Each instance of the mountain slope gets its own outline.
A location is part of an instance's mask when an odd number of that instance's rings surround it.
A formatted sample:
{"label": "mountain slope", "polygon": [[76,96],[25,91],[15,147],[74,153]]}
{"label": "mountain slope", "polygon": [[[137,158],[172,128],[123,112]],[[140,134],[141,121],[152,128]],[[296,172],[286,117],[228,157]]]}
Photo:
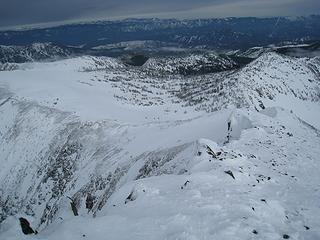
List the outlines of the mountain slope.
{"label": "mountain slope", "polygon": [[[318,58],[292,58],[269,52],[241,69],[187,77],[180,74],[162,74],[162,68],[145,71],[146,66],[138,67],[127,66],[115,59],[100,57],[79,57],[55,62],[18,64],[18,70],[0,72],[0,157],[2,167],[0,171],[1,237],[8,239],[22,238],[16,218],[24,215],[39,232],[36,238],[43,239],[79,238],[98,239],[213,239],[248,239],[252,238],[277,239],[286,234],[292,239],[315,239],[319,237],[318,176],[320,135],[319,114],[319,72],[320,66]],[[72,216],[69,197],[73,200],[80,216]],[[164,66],[175,65],[175,61],[169,60]]]}
{"label": "mountain slope", "polygon": [[35,43],[29,46],[0,46],[0,63],[19,63],[35,61],[44,60],[52,60],[58,58],[63,58],[70,56],[72,52],[68,48],[64,47],[60,47],[56,45],[49,43]]}
{"label": "mountain slope", "polygon": [[220,72],[234,69],[239,68],[239,65],[229,57],[210,53],[205,54],[192,54],[188,56],[178,57],[171,57],[153,58],[148,61],[144,64],[144,71],[156,71],[160,73],[167,74],[193,75],[198,74],[203,74],[215,72]]}

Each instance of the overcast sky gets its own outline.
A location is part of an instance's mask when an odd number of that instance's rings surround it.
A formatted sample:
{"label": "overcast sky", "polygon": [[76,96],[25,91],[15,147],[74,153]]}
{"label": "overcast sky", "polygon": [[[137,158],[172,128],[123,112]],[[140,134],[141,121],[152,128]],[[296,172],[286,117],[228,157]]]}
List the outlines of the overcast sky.
{"label": "overcast sky", "polygon": [[320,0],[0,0],[0,27],[45,23],[65,22],[89,20],[110,19],[132,17],[189,18],[227,17],[234,16],[292,16],[313,14],[320,13]]}

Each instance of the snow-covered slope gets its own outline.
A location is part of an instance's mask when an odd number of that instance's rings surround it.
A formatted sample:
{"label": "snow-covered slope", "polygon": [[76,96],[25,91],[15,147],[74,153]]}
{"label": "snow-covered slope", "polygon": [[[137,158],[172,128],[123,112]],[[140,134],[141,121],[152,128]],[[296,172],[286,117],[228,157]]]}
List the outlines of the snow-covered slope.
{"label": "snow-covered slope", "polygon": [[[290,109],[295,109],[293,103],[309,105],[317,105],[320,98],[319,91],[319,58],[307,59],[300,59],[283,56],[273,53],[266,53],[256,60],[240,70],[233,72],[219,74],[215,74],[207,76],[201,76],[197,78],[190,78],[188,82],[184,83],[182,99],[190,105],[194,105],[199,110],[205,110],[209,112],[233,105],[239,107],[253,107],[257,109],[263,109],[267,106],[281,106]],[[300,112],[304,107],[296,109]]]}
{"label": "snow-covered slope", "polygon": [[319,53],[320,45],[319,41],[314,41],[313,43],[295,44],[294,43],[290,44],[283,44],[278,46],[270,45],[272,46],[260,47],[255,47],[244,50],[243,51],[239,50],[232,52],[232,51],[228,54],[243,57],[253,58],[254,59],[259,57],[263,54],[272,52],[276,52],[281,54],[285,54],[290,56],[303,57],[319,56]]}
{"label": "snow-covered slope", "polygon": [[[17,64],[18,70],[0,72],[0,192],[1,216],[0,237],[7,239],[24,239],[16,218],[25,216],[39,232],[34,239],[268,239],[279,239],[288,236],[292,239],[316,239],[320,237],[319,176],[317,170],[320,166],[318,159],[320,152],[319,58],[298,60],[269,52],[242,69],[187,77],[177,74],[162,74],[162,69],[145,70],[147,66],[137,67],[126,66],[113,58],[83,57],[48,63]],[[78,217],[73,216],[69,197],[80,212]]]}
{"label": "snow-covered slope", "polygon": [[216,54],[210,53],[205,54],[192,54],[187,56],[177,57],[170,57],[154,58],[147,61],[144,66],[145,71],[156,71],[160,72],[164,74],[168,73],[173,74],[189,75],[202,74],[214,72],[219,72],[233,69],[238,68],[238,64],[231,59],[227,56],[220,56]]}

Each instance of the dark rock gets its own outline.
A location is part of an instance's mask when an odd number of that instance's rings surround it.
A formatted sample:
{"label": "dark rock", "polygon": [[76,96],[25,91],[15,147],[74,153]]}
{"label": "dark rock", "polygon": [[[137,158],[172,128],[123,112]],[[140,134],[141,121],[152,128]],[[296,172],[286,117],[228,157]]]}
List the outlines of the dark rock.
{"label": "dark rock", "polygon": [[216,158],[216,155],[213,151],[208,145],[207,147],[207,153],[213,157],[214,158]]}
{"label": "dark rock", "polygon": [[232,171],[230,170],[224,172],[229,175],[230,175],[234,180],[235,178]]}
{"label": "dark rock", "polygon": [[37,231],[35,231],[31,228],[30,224],[27,219],[20,217],[19,219],[21,228],[23,233],[27,235],[28,234],[37,234]]}
{"label": "dark rock", "polygon": [[181,185],[181,189],[185,189],[183,188],[186,187],[189,182],[190,184],[190,181],[188,179],[183,185],[182,187]]}
{"label": "dark rock", "polygon": [[257,230],[253,230],[252,233],[254,234],[258,234]]}
{"label": "dark rock", "polygon": [[231,121],[229,121],[228,124],[228,131],[232,130],[231,129]]}
{"label": "dark rock", "polygon": [[78,216],[78,211],[76,206],[74,202],[70,202],[70,203],[74,216]]}
{"label": "dark rock", "polygon": [[125,201],[125,205],[126,204],[130,201],[132,201],[136,200],[137,196],[136,197],[136,193],[133,189],[130,194],[128,196]]}
{"label": "dark rock", "polygon": [[72,198],[68,197],[71,201],[70,204],[72,211],[74,215],[74,216],[78,216],[78,210],[76,204]]}
{"label": "dark rock", "polygon": [[285,234],[283,235],[283,239],[289,239],[291,237],[289,235]]}
{"label": "dark rock", "polygon": [[93,207],[94,203],[94,197],[90,194],[88,194],[86,200],[86,210],[87,208],[89,212]]}

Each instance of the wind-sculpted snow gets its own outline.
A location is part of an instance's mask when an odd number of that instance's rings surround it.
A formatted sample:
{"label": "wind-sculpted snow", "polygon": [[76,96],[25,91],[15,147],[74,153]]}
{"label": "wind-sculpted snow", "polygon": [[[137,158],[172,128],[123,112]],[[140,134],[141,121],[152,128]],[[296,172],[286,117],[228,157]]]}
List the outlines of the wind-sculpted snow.
{"label": "wind-sculpted snow", "polygon": [[[101,208],[108,197],[108,193],[111,195],[122,175],[126,172],[128,167],[112,167],[120,156],[125,157],[119,154],[122,149],[121,144],[116,136],[121,134],[121,130],[116,123],[81,123],[69,114],[38,106],[31,103],[22,103],[14,100],[10,100],[2,105],[2,118],[7,121],[1,121],[1,156],[3,167],[1,173],[1,203],[2,207],[1,217],[2,221],[9,215],[14,215],[21,212],[34,217],[38,220],[38,228],[51,222],[59,208],[59,202],[68,196],[72,197],[77,196],[74,200],[78,202],[89,194],[97,198],[98,208]],[[108,171],[103,174],[102,170],[104,165],[109,166]],[[101,130],[108,131],[110,135],[115,134],[111,139]],[[74,190],[74,185],[80,188]]]}
{"label": "wind-sculpted snow", "polygon": [[[61,203],[67,201],[67,197],[71,197],[81,211],[88,198],[92,199],[91,207],[85,210],[95,215],[105,204],[118,187],[125,183],[128,177],[132,180],[156,175],[173,173],[180,174],[184,173],[180,167],[185,159],[176,159],[177,155],[189,146],[188,138],[182,138],[182,142],[173,144],[177,147],[166,147],[162,144],[162,151],[146,145],[150,136],[144,136],[147,131],[160,137],[165,132],[177,128],[178,136],[181,123],[155,126],[149,125],[138,127],[122,125],[109,120],[98,122],[82,122],[72,114],[41,106],[31,102],[22,102],[12,97],[5,98],[1,105],[1,162],[4,166],[1,171],[1,218],[2,222],[8,215],[25,214],[36,219],[37,229],[41,229],[56,219]],[[223,139],[223,134],[219,134],[220,138]],[[187,120],[186,124],[190,124]]]}
{"label": "wind-sculpted snow", "polygon": [[[0,239],[24,239],[17,220],[23,215],[39,233],[35,238],[46,239],[250,239],[255,237],[259,239],[316,239],[320,237],[318,194],[320,141],[319,134],[319,60],[315,58],[292,58],[268,52],[241,69],[224,71],[216,73],[185,76],[177,73],[164,74],[160,64],[155,68],[128,66],[115,59],[100,57],[83,57],[48,63],[19,64],[18,70],[0,72],[0,206]],[[73,216],[74,206],[79,216]]]}

